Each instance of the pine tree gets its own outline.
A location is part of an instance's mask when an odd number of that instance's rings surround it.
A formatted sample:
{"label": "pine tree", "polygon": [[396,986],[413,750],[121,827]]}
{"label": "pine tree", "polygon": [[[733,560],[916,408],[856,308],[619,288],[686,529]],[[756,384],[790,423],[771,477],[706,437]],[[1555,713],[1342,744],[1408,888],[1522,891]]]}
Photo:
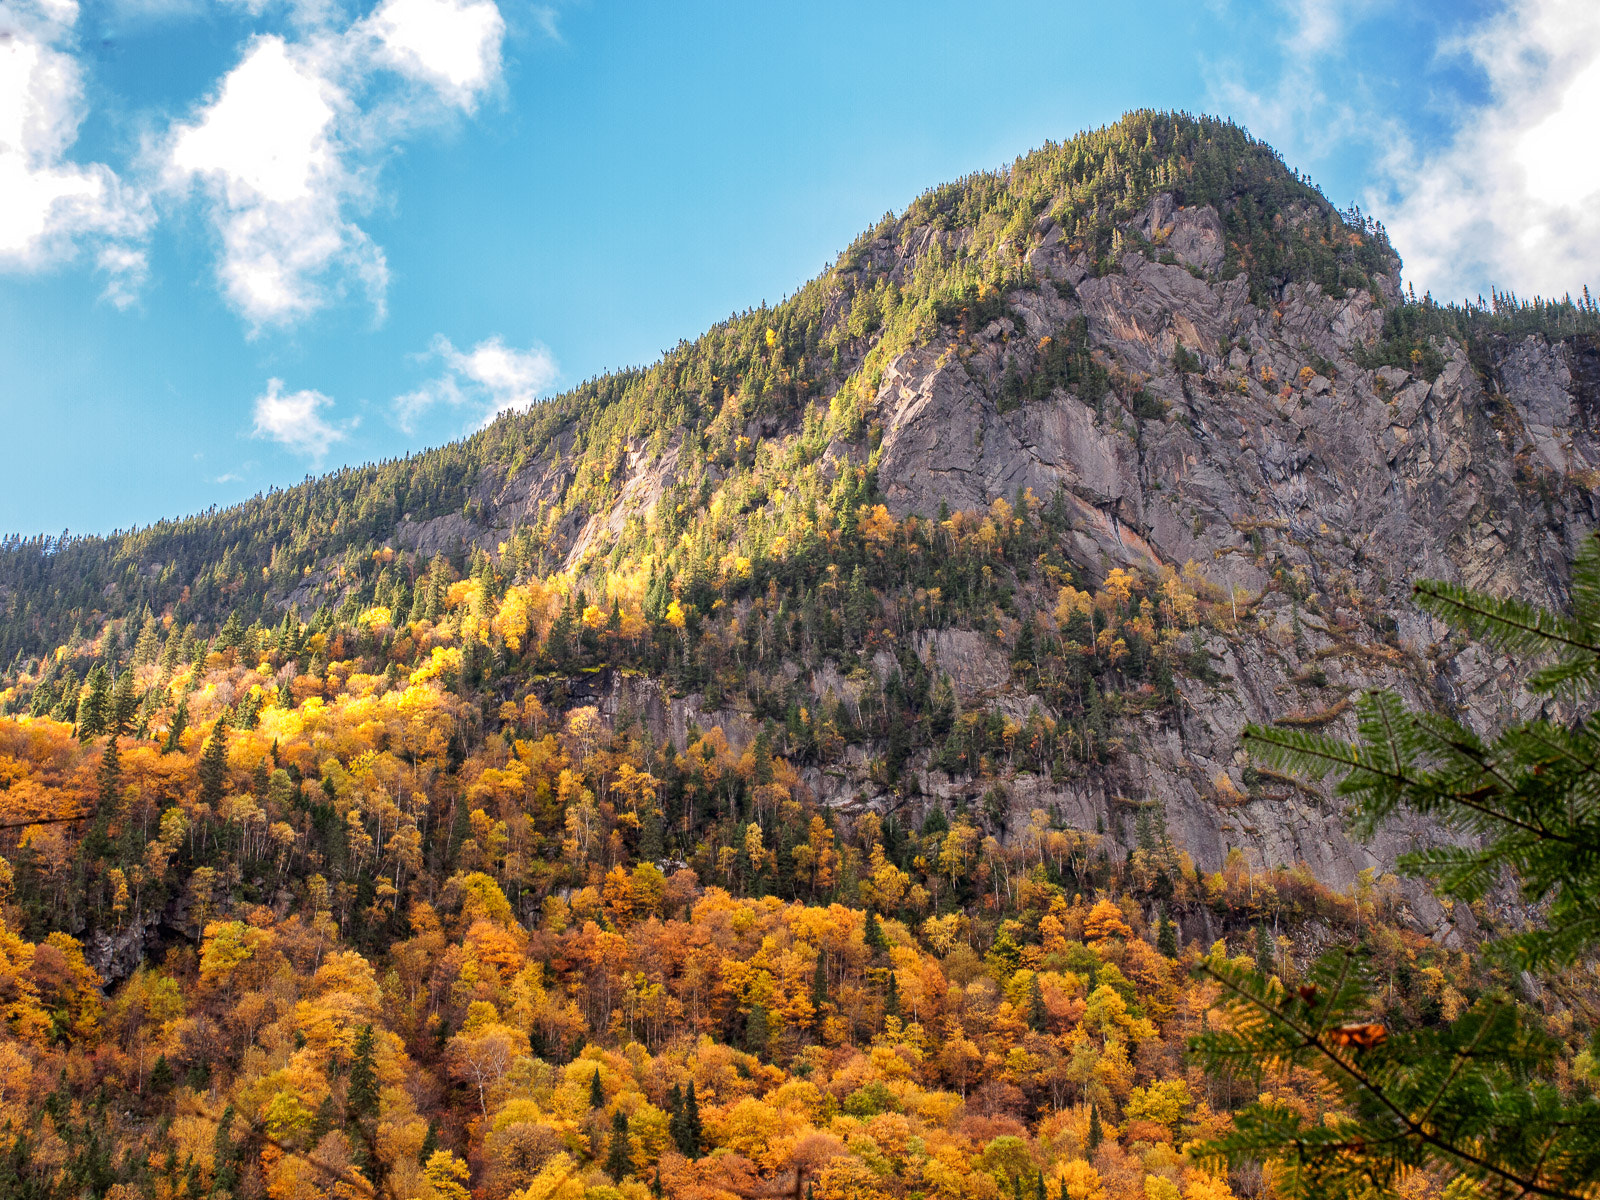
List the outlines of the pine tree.
{"label": "pine tree", "polygon": [[819,952],[816,961],[812,985],[811,1000],[813,1008],[820,1014],[823,1006],[827,1004],[829,999],[826,960],[825,954]]}
{"label": "pine tree", "polygon": [[600,1072],[597,1066],[591,1080],[589,1096],[589,1105],[592,1110],[604,1107],[605,1103],[605,1095]]}
{"label": "pine tree", "polygon": [[109,731],[118,736],[125,734],[139,706],[140,697],[136,687],[135,672],[130,668],[124,668],[117,677],[110,701],[107,725]]}
{"label": "pine tree", "polygon": [[135,666],[147,665],[155,662],[160,651],[160,632],[159,625],[147,606],[145,610],[142,626],[133,651],[132,662]]}
{"label": "pine tree", "polygon": [[1177,937],[1176,925],[1167,914],[1163,913],[1158,927],[1157,948],[1159,953],[1168,958],[1176,958],[1179,952]]}
{"label": "pine tree", "polygon": [[1258,923],[1255,929],[1254,952],[1254,961],[1256,970],[1263,975],[1271,975],[1275,968],[1275,949],[1272,936],[1264,923]]}
{"label": "pine tree", "polygon": [[102,814],[110,814],[116,807],[121,791],[121,778],[120,755],[117,736],[114,732],[107,739],[103,754],[99,773],[100,807]]}
{"label": "pine tree", "polygon": [[169,723],[168,733],[163,749],[163,753],[172,753],[182,749],[181,737],[188,725],[189,715],[188,695],[181,696]]}
{"label": "pine tree", "polygon": [[1030,1028],[1036,1032],[1043,1032],[1046,1027],[1048,1015],[1037,971],[1030,980],[1028,1019]]}
{"label": "pine tree", "polygon": [[103,663],[96,663],[89,673],[82,698],[78,706],[77,717],[80,739],[84,740],[104,733],[107,729],[111,713],[111,686],[109,674]]}
{"label": "pine tree", "polygon": [[218,717],[201,754],[197,772],[200,783],[199,801],[214,810],[222,799],[227,776],[227,730],[226,713]]}
{"label": "pine tree", "polygon": [[758,1003],[752,1006],[746,1018],[745,1040],[746,1050],[753,1054],[759,1055],[765,1051],[770,1037],[770,1024],[767,1009]]}
{"label": "pine tree", "polygon": [[888,978],[885,991],[884,1006],[885,1017],[899,1017],[901,1006],[897,978],[897,973],[891,970],[888,974]]}
{"label": "pine tree", "polygon": [[1090,1118],[1087,1139],[1087,1147],[1090,1153],[1095,1152],[1103,1142],[1103,1131],[1098,1106],[1091,1103]]}
{"label": "pine tree", "polygon": [[703,1132],[694,1083],[690,1081],[684,1097],[682,1111],[681,1136],[674,1135],[681,1153],[691,1160],[699,1158],[704,1150]]}
{"label": "pine tree", "polygon": [[864,933],[864,943],[875,952],[887,951],[888,943],[883,931],[876,911],[868,909]]}
{"label": "pine tree", "polygon": [[[1600,1174],[1600,1101],[1590,1089],[1570,1089],[1566,1049],[1522,1003],[1492,990],[1451,1021],[1393,1030],[1371,1016],[1382,1008],[1380,983],[1356,954],[1331,950],[1311,966],[1302,985],[1287,995],[1275,980],[1217,957],[1204,967],[1222,985],[1235,1017],[1228,1032],[1205,1031],[1190,1044],[1206,1069],[1236,1076],[1242,1066],[1257,1083],[1265,1069],[1311,1068],[1338,1094],[1344,1114],[1338,1124],[1265,1097],[1235,1113],[1233,1131],[1197,1149],[1199,1157],[1271,1163],[1282,1194],[1298,1198],[1363,1195],[1422,1169],[1463,1177],[1486,1194],[1587,1198]],[[1589,535],[1572,566],[1569,615],[1431,580],[1413,585],[1419,605],[1458,630],[1522,660],[1546,663],[1528,681],[1535,694],[1569,697],[1580,716],[1565,724],[1544,717],[1509,725],[1490,741],[1442,714],[1410,712],[1394,693],[1370,691],[1357,703],[1358,743],[1297,729],[1248,727],[1251,752],[1275,766],[1317,779],[1333,774],[1363,837],[1404,811],[1448,825],[1460,836],[1445,845],[1405,855],[1400,864],[1458,902],[1471,903],[1511,876],[1542,921],[1488,945],[1488,956],[1509,972],[1554,974],[1600,949],[1600,786],[1600,714],[1594,702],[1600,678],[1600,535]]]}
{"label": "pine tree", "polygon": [[350,1119],[358,1121],[377,1117],[379,1112],[379,1097],[378,1080],[375,1068],[375,1037],[371,1023],[366,1023],[358,1034],[354,1046],[346,1096],[346,1104]]}
{"label": "pine tree", "polygon": [[627,1115],[620,1107],[612,1116],[612,1132],[605,1167],[606,1172],[615,1180],[620,1182],[633,1172],[631,1142]]}

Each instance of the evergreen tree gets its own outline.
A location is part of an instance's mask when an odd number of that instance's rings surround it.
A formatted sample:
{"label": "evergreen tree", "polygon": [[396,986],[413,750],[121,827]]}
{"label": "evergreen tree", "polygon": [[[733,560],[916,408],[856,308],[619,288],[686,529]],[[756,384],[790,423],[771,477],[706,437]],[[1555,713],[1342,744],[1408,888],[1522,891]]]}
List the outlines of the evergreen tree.
{"label": "evergreen tree", "polygon": [[[1203,1066],[1232,1075],[1309,1066],[1340,1096],[1344,1114],[1338,1124],[1266,1097],[1235,1113],[1233,1131],[1200,1148],[1200,1154],[1234,1163],[1270,1161],[1283,1194],[1299,1198],[1361,1196],[1422,1169],[1463,1177],[1486,1194],[1584,1198],[1600,1174],[1600,1100],[1590,1088],[1570,1088],[1564,1046],[1529,1009],[1504,993],[1489,992],[1450,1022],[1391,1028],[1371,1015],[1384,1010],[1380,982],[1356,954],[1330,950],[1311,967],[1302,986],[1288,994],[1263,972],[1236,967],[1219,956],[1205,967],[1223,986],[1235,1016],[1229,1032],[1205,1031],[1191,1043]],[[1487,953],[1509,971],[1552,976],[1600,950],[1600,771],[1600,714],[1595,703],[1600,676],[1600,534],[1589,535],[1572,566],[1570,615],[1432,580],[1413,585],[1420,606],[1468,635],[1521,659],[1545,661],[1528,683],[1538,695],[1568,695],[1578,716],[1565,723],[1544,717],[1509,725],[1490,741],[1445,715],[1412,713],[1394,693],[1371,691],[1358,702],[1358,743],[1304,730],[1251,727],[1245,733],[1252,751],[1270,763],[1317,779],[1335,773],[1361,836],[1406,811],[1444,823],[1463,837],[1401,858],[1403,869],[1431,878],[1449,898],[1470,904],[1510,875],[1542,920],[1489,945]]]}
{"label": "evergreen tree", "polygon": [[1275,949],[1272,936],[1265,923],[1258,923],[1255,928],[1254,947],[1254,961],[1256,970],[1264,975],[1271,975],[1275,969]]}
{"label": "evergreen tree", "polygon": [[819,952],[816,961],[812,982],[811,1001],[814,1009],[820,1014],[823,1007],[829,1001],[828,984],[825,954]]}
{"label": "evergreen tree", "polygon": [[379,1113],[379,1088],[375,1065],[375,1036],[370,1021],[362,1027],[355,1041],[346,1094],[346,1105],[351,1120],[359,1121],[376,1118]]}
{"label": "evergreen tree", "polygon": [[169,724],[168,733],[163,749],[163,753],[171,753],[182,749],[181,737],[188,725],[189,713],[188,697],[186,693],[180,697]]}
{"label": "evergreen tree", "polygon": [[901,1004],[897,980],[897,973],[891,970],[888,975],[884,1001],[884,1008],[885,1016],[900,1017]]}
{"label": "evergreen tree", "polygon": [[602,1108],[605,1104],[605,1095],[600,1072],[597,1066],[591,1080],[589,1095],[589,1105],[591,1109]]}
{"label": "evergreen tree", "polygon": [[1179,951],[1177,936],[1176,925],[1167,914],[1163,913],[1158,927],[1157,948],[1159,953],[1168,958],[1176,958]]}
{"label": "evergreen tree", "polygon": [[620,1182],[633,1172],[631,1143],[627,1114],[620,1108],[615,1111],[612,1120],[612,1130],[605,1168],[606,1172],[615,1180]]}
{"label": "evergreen tree", "polygon": [[765,1051],[770,1037],[770,1024],[767,1009],[759,1003],[752,1005],[746,1019],[745,1042],[747,1051],[753,1054],[760,1055]]}
{"label": "evergreen tree", "polygon": [[117,737],[126,733],[139,706],[140,697],[136,687],[135,672],[130,668],[125,668],[118,675],[113,689],[109,707],[107,727]]}
{"label": "evergreen tree", "polygon": [[875,910],[868,909],[864,934],[865,944],[875,952],[882,952],[888,949],[888,943]]}
{"label": "evergreen tree", "polygon": [[200,783],[199,800],[214,811],[222,799],[227,776],[227,730],[226,713],[218,717],[201,754],[197,772]]}
{"label": "evergreen tree", "polygon": [[160,1094],[170,1090],[175,1081],[174,1073],[168,1060],[164,1054],[159,1054],[152,1069],[149,1081],[152,1090]]}
{"label": "evergreen tree", "polygon": [[1090,1118],[1087,1139],[1087,1147],[1090,1153],[1096,1152],[1103,1142],[1103,1133],[1101,1121],[1097,1104],[1091,1103]]}
{"label": "evergreen tree", "polygon": [[111,714],[111,684],[109,674],[103,663],[96,663],[89,673],[77,713],[78,733],[82,740],[105,733]]}
{"label": "evergreen tree", "polygon": [[703,1133],[694,1084],[691,1080],[683,1097],[681,1106],[669,1125],[669,1132],[680,1153],[691,1160],[700,1158],[703,1148]]}
{"label": "evergreen tree", "polygon": [[120,796],[121,769],[117,735],[113,733],[107,739],[103,753],[99,774],[100,807],[102,815],[107,815],[114,811]]}
{"label": "evergreen tree", "polygon": [[1030,982],[1028,1016],[1030,1028],[1036,1032],[1043,1032],[1046,1027],[1048,1015],[1037,971],[1035,972]]}

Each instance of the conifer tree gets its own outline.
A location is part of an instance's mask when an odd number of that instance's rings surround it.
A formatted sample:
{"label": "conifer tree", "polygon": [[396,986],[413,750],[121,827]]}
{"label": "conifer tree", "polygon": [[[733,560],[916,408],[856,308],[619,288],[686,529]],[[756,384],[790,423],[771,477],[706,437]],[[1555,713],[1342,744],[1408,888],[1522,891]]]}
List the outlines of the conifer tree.
{"label": "conifer tree", "polygon": [[745,1042],[747,1051],[758,1056],[765,1051],[770,1037],[770,1024],[767,1009],[758,1003],[752,1006],[746,1018]]}
{"label": "conifer tree", "polygon": [[876,911],[869,909],[867,914],[864,933],[864,943],[875,952],[882,952],[888,948],[888,943],[885,937]]}
{"label": "conifer tree", "polygon": [[1028,1017],[1029,1027],[1036,1032],[1043,1032],[1046,1026],[1048,1015],[1037,971],[1030,980]]}
{"label": "conifer tree", "polygon": [[135,671],[131,668],[124,668],[117,676],[109,704],[107,730],[118,736],[126,733],[139,706],[140,698],[136,688]]}
{"label": "conifer tree", "polygon": [[1159,953],[1168,958],[1176,958],[1179,952],[1176,926],[1168,914],[1163,913],[1158,927],[1157,948]]}
{"label": "conifer tree", "polygon": [[591,1109],[597,1109],[603,1107],[605,1103],[605,1094],[602,1084],[600,1071],[597,1066],[591,1080],[589,1096],[589,1105]]}
{"label": "conifer tree", "polygon": [[605,1167],[606,1172],[615,1180],[620,1182],[633,1172],[632,1154],[628,1117],[622,1109],[618,1108],[613,1115],[611,1137]]}
{"label": "conifer tree", "polygon": [[1258,923],[1255,928],[1254,943],[1254,962],[1256,970],[1263,975],[1271,975],[1275,968],[1275,949],[1272,936],[1264,923]]}
{"label": "conifer tree", "polygon": [[226,746],[227,742],[227,722],[225,713],[218,717],[202,752],[197,771],[200,784],[199,798],[201,803],[214,809],[223,797],[227,774]]}
{"label": "conifer tree", "polygon": [[[1279,1191],[1290,1197],[1354,1197],[1427,1167],[1464,1177],[1491,1195],[1587,1198],[1600,1174],[1600,1101],[1589,1088],[1570,1088],[1563,1045],[1514,996],[1491,990],[1450,1022],[1399,1029],[1377,1020],[1380,985],[1357,954],[1333,950],[1318,959],[1292,994],[1261,973],[1217,959],[1202,968],[1223,986],[1234,1016],[1229,1030],[1204,1032],[1191,1043],[1203,1066],[1258,1081],[1269,1071],[1309,1066],[1339,1094],[1345,1114],[1336,1125],[1265,1094],[1235,1114],[1233,1130],[1198,1151],[1229,1163],[1270,1161]],[[1419,581],[1413,593],[1421,607],[1465,633],[1522,659],[1546,662],[1529,680],[1531,690],[1555,700],[1565,696],[1577,716],[1565,721],[1543,716],[1508,726],[1491,740],[1440,714],[1411,712],[1394,693],[1371,691],[1357,703],[1359,742],[1302,730],[1250,727],[1246,735],[1255,755],[1314,779],[1336,774],[1359,835],[1369,836],[1393,815],[1408,811],[1441,822],[1465,837],[1402,857],[1401,868],[1426,877],[1455,901],[1474,902],[1509,875],[1543,920],[1488,945],[1489,956],[1513,972],[1556,972],[1600,949],[1600,747],[1600,535],[1591,534],[1572,565],[1570,615],[1436,581]]]}
{"label": "conifer tree", "polygon": [[819,952],[817,957],[813,976],[811,1000],[813,1007],[819,1014],[823,1006],[827,1004],[829,999],[826,960],[825,954]]}
{"label": "conifer tree", "polygon": [[89,673],[77,714],[79,737],[83,740],[105,733],[111,713],[111,687],[109,675],[104,663],[96,663]]}
{"label": "conifer tree", "polygon": [[163,753],[171,753],[182,749],[181,737],[188,725],[189,714],[188,697],[186,693],[180,697],[169,724],[167,737],[163,749]]}
{"label": "conifer tree", "polygon": [[346,1098],[347,1108],[352,1120],[364,1120],[374,1118],[379,1114],[379,1100],[378,1081],[375,1066],[375,1036],[370,1021],[361,1028],[354,1044]]}
{"label": "conifer tree", "polygon": [[1103,1140],[1103,1133],[1101,1121],[1097,1104],[1091,1103],[1090,1110],[1090,1118],[1087,1137],[1087,1147],[1091,1154],[1098,1149]]}
{"label": "conifer tree", "polygon": [[888,974],[888,978],[885,991],[884,1006],[885,1016],[899,1017],[901,1005],[897,980],[897,973],[891,970]]}

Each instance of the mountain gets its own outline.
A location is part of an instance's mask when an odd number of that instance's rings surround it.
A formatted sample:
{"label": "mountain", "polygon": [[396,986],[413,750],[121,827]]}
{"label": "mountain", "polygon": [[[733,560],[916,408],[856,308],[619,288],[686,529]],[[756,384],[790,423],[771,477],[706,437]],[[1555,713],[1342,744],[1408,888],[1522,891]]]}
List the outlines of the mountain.
{"label": "mountain", "polygon": [[[455,577],[487,550],[500,586],[543,576],[571,600],[632,601],[656,633],[622,652],[496,647],[471,682],[486,694],[508,692],[533,670],[612,663],[654,675],[674,712],[718,723],[738,742],[807,704],[848,708],[838,771],[816,759],[807,780],[829,803],[987,802],[1002,827],[1038,805],[1133,844],[1135,815],[1152,805],[1201,864],[1214,869],[1236,845],[1261,866],[1302,862],[1335,887],[1392,858],[1393,847],[1351,847],[1327,803],[1244,765],[1236,736],[1246,720],[1336,726],[1356,689],[1382,683],[1488,721],[1516,708],[1515,671],[1451,644],[1408,603],[1409,581],[1425,574],[1560,603],[1564,565],[1596,518],[1600,361],[1593,305],[1496,299],[1488,311],[1407,300],[1381,225],[1335,209],[1270,150],[1228,123],[1146,112],[929,193],[857,240],[830,271],[775,308],[744,312],[648,368],[608,375],[439,451],[329,475],[230,509],[105,538],[9,540],[0,559],[1,650],[17,671],[13,704],[44,708],[30,684],[46,649],[80,678],[119,633],[128,651],[145,613],[201,639],[239,621],[257,642],[290,615],[334,628],[376,603],[417,616],[430,560],[443,555]],[[1173,573],[1214,614],[1168,646],[1157,641],[1186,627],[1162,619],[1124,639],[1126,659],[1091,654],[1085,670],[1054,636],[1060,585],[1099,589],[1112,569],[1135,572],[1151,600]],[[1034,770],[940,771],[978,761],[929,735],[915,701],[882,768],[893,704],[859,707],[894,674],[918,677],[922,704],[946,677],[962,710],[1057,727]],[[660,636],[672,596],[691,614],[681,648]],[[613,710],[635,684],[618,675],[604,692]],[[728,651],[761,624],[754,656]],[[889,521],[861,529],[880,504]]]}
{"label": "mountain", "polygon": [[[1361,937],[1399,973],[1390,1020],[1435,1020],[1488,983],[1457,952],[1505,910],[1453,908],[1387,875],[1400,851],[1439,832],[1412,822],[1358,845],[1325,791],[1251,762],[1239,742],[1246,722],[1352,733],[1351,697],[1379,685],[1486,729],[1534,709],[1522,665],[1453,638],[1410,603],[1411,580],[1435,576],[1560,607],[1575,547],[1600,521],[1600,311],[1583,299],[1453,306],[1411,296],[1381,225],[1326,198],[1236,125],[1144,111],[921,196],[780,305],[737,314],[649,367],[606,375],[437,451],[329,474],[230,508],[106,537],[9,539],[1,549],[0,808],[10,829],[0,904],[25,984],[10,1019],[54,1121],[26,1147],[97,1136],[140,1147],[163,1118],[187,1130],[161,1186],[317,1189],[282,1153],[307,1147],[409,1194],[568,1195],[551,1162],[623,1179],[646,1160],[683,1195],[730,1195],[815,1177],[826,1194],[908,1194],[982,1195],[1073,1163],[1160,1195],[1208,1196],[1171,1144],[1226,1119],[1233,1092],[1191,1096],[1178,1050],[1207,1003],[1176,968],[1219,940],[1291,978],[1305,947]],[[91,1062],[139,1098],[113,1132],[67,1115]],[[693,1078],[710,1098],[703,1132],[680,1087]],[[795,1135],[763,1158],[773,1111]],[[104,1010],[85,980],[119,985]],[[885,1120],[915,1122],[915,1152]]]}

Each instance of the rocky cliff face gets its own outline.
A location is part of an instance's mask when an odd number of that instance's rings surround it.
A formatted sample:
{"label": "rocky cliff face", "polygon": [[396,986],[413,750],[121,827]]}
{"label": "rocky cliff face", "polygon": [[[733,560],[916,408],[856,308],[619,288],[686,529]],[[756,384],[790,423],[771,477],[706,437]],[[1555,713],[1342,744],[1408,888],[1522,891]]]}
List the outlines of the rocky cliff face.
{"label": "rocky cliff face", "polygon": [[[1363,365],[1401,291],[1398,278],[1379,277],[1375,289],[1334,298],[1312,284],[1293,284],[1268,308],[1252,303],[1247,277],[1223,279],[1224,223],[1210,207],[1184,209],[1158,194],[1127,228],[1129,243],[1107,273],[1042,220],[1028,260],[1039,286],[1009,294],[1010,313],[967,335],[950,330],[895,357],[883,372],[869,416],[882,431],[877,483],[896,516],[980,508],[1029,488],[1041,499],[1061,493],[1073,514],[1069,554],[1093,578],[1117,566],[1191,568],[1232,599],[1238,624],[1209,641],[1216,681],[1185,680],[1176,717],[1137,717],[1123,731],[1128,749],[1109,767],[1064,787],[1028,774],[1006,781],[1013,811],[1055,806],[1074,823],[1131,842],[1130,801],[1158,801],[1174,838],[1211,870],[1236,846],[1258,867],[1305,862],[1325,884],[1347,889],[1366,867],[1385,870],[1423,829],[1397,828],[1370,846],[1351,843],[1335,806],[1320,793],[1250,771],[1239,742],[1245,723],[1283,721],[1353,734],[1349,698],[1367,686],[1395,687],[1416,704],[1443,706],[1483,730],[1537,705],[1521,687],[1522,665],[1456,642],[1409,602],[1410,581],[1428,575],[1560,605],[1567,561],[1600,517],[1600,350],[1591,339],[1500,341],[1474,362],[1453,343],[1435,377]],[[950,675],[963,701],[1024,715],[1036,701],[1013,678],[1005,648],[982,632],[953,630],[922,637],[920,653]],[[1082,337],[1113,383],[1095,403],[1061,390],[1019,405],[1004,403],[1006,372],[1028,372],[1051,339]],[[573,567],[601,536],[652,505],[676,470],[677,448],[629,455],[624,498],[612,511],[572,515],[566,528]],[[536,468],[479,487],[490,524],[504,529],[565,489],[571,463],[559,453]],[[662,735],[681,738],[687,719],[722,723],[736,742],[755,728],[740,713],[703,713],[697,697],[672,700],[632,682],[608,706],[646,712]],[[864,258],[878,274],[903,280],[932,246],[958,247],[961,235],[900,226],[866,247]],[[811,772],[812,788],[834,803],[884,802],[858,755],[841,770]],[[854,685],[828,663],[811,671],[813,691],[847,694]],[[931,795],[951,797],[973,786],[924,768],[920,783]],[[402,528],[401,542],[427,548],[463,529]],[[833,444],[828,456],[864,461],[867,444]],[[1426,925],[1443,919],[1436,905],[1415,893],[1417,916]],[[799,428],[767,425],[752,436],[795,437]],[[467,533],[492,545],[495,528]]]}

